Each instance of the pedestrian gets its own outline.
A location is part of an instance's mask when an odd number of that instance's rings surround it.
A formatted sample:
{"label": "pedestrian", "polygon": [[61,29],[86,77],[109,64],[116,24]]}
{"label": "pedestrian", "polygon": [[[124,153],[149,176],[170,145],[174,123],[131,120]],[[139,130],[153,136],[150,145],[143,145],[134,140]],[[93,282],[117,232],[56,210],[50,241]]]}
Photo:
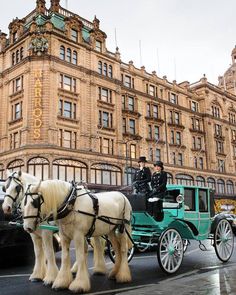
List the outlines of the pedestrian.
{"label": "pedestrian", "polygon": [[157,221],[161,221],[162,220],[164,216],[163,207],[163,198],[165,194],[167,181],[167,174],[164,170],[163,162],[161,161],[157,161],[154,165],[154,172],[151,179],[151,185],[152,191],[149,195],[149,197],[148,202],[151,203],[151,212]]}
{"label": "pedestrian", "polygon": [[149,167],[146,167],[146,163],[147,163],[146,157],[142,156],[139,159],[138,164],[139,162],[139,169],[137,169],[134,176],[133,181],[134,192],[138,194],[141,193],[147,194],[146,193],[150,192],[150,188],[149,184],[151,180],[151,172]]}

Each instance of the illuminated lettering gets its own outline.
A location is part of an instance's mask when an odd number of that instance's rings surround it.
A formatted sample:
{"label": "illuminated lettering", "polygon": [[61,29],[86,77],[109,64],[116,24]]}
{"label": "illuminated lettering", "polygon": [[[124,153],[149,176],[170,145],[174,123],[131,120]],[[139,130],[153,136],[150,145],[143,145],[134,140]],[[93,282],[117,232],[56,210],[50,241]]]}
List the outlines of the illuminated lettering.
{"label": "illuminated lettering", "polygon": [[41,70],[37,70],[34,74],[35,79],[34,88],[34,108],[32,113],[33,117],[33,135],[34,139],[39,139],[41,136],[42,118],[43,111],[42,108],[42,83],[43,73]]}

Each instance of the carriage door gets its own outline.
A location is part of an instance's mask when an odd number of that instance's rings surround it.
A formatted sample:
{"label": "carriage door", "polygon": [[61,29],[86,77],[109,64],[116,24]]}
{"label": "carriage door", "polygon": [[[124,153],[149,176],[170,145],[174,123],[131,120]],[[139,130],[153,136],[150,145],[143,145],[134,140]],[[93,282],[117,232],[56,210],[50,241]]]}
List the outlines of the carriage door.
{"label": "carriage door", "polygon": [[209,199],[208,190],[202,188],[201,190],[199,187],[198,191],[197,204],[199,212],[199,233],[200,237],[206,238],[207,237],[210,230],[210,216]]}

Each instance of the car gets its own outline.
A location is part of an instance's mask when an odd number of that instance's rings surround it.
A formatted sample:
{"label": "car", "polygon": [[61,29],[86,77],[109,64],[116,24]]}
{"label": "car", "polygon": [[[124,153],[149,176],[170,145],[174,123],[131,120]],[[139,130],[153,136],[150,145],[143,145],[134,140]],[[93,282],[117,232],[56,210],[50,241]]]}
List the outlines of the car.
{"label": "car", "polygon": [[[33,244],[30,235],[24,231],[23,227],[20,226],[11,221],[15,220],[16,215],[7,216],[3,214],[2,205],[5,194],[2,189],[5,182],[4,180],[0,180],[0,267],[5,266],[11,266],[20,263],[31,263],[34,261],[34,257]],[[55,233],[53,239],[54,251],[61,251],[60,239],[58,233]]]}

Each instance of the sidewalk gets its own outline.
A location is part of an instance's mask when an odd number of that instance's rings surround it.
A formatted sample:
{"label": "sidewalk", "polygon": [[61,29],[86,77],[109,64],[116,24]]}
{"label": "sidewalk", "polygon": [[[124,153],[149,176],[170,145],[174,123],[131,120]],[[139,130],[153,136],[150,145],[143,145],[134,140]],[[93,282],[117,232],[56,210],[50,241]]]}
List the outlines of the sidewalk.
{"label": "sidewalk", "polygon": [[153,295],[164,294],[168,295],[172,294],[183,295],[236,295],[236,265],[226,267],[226,265],[222,263],[222,267],[208,271],[204,270],[197,270],[187,275],[183,274],[177,277],[173,278],[169,278],[155,285],[148,286],[135,289],[135,290],[119,293],[119,295],[146,295],[148,294]]}

